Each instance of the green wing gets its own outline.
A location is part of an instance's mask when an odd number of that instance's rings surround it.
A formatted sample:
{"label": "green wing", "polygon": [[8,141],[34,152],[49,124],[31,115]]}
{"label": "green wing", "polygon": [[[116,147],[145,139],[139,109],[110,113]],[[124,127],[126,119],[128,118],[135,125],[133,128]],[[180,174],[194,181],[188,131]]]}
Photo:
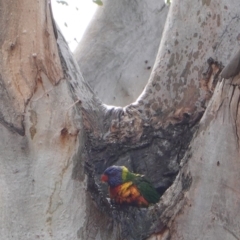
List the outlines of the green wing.
{"label": "green wing", "polygon": [[152,185],[144,176],[138,175],[137,175],[133,181],[133,182],[137,187],[142,196],[150,203],[157,203],[159,201],[160,197],[159,193],[156,190]]}

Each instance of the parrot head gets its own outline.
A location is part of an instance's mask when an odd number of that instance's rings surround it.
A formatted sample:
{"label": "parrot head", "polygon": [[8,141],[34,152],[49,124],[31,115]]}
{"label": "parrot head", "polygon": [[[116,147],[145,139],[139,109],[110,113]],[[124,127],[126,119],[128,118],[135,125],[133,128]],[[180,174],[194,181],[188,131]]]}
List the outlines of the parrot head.
{"label": "parrot head", "polygon": [[104,172],[101,177],[101,181],[104,182],[109,183],[107,184],[111,187],[115,187],[124,183],[125,177],[128,172],[128,169],[126,167],[122,166],[110,166],[112,167],[108,167]]}

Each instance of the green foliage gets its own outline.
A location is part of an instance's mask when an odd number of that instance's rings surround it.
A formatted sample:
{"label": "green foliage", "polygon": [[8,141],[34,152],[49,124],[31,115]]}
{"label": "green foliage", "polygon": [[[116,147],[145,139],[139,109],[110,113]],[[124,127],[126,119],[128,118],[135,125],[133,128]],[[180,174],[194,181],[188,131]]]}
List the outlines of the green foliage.
{"label": "green foliage", "polygon": [[68,3],[66,1],[62,0],[56,0],[58,4],[59,2],[60,4],[68,6]]}
{"label": "green foliage", "polygon": [[173,0],[165,0],[165,4],[168,5],[170,5],[172,1]]}
{"label": "green foliage", "polygon": [[93,2],[100,6],[104,5],[102,4],[104,3],[100,0],[92,0]]}
{"label": "green foliage", "polygon": [[[58,4],[59,2],[60,4],[68,6],[69,5],[67,1],[61,0],[56,0]],[[102,4],[104,3],[100,0],[92,0],[93,2],[100,6],[104,5]],[[79,9],[77,8],[76,8],[77,10]],[[169,1],[171,0],[166,0]]]}

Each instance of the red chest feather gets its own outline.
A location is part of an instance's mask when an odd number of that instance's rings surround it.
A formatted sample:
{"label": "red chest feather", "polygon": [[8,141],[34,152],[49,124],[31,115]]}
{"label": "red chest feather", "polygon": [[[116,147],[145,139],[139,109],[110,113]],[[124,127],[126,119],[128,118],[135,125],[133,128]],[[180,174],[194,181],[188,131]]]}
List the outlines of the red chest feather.
{"label": "red chest feather", "polygon": [[131,182],[128,182],[113,188],[110,187],[109,190],[110,194],[110,198],[117,204],[122,204],[135,206],[142,207],[148,207],[149,203],[146,200],[140,193],[136,186]]}

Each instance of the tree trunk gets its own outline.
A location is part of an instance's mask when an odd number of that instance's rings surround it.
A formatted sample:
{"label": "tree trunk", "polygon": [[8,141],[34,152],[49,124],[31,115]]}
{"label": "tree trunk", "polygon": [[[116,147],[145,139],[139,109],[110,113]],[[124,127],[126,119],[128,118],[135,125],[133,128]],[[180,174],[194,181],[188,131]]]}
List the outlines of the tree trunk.
{"label": "tree trunk", "polygon": [[99,8],[79,45],[74,54],[77,60],[84,78],[91,86],[97,96],[106,104],[118,106],[124,106],[131,103],[136,100],[146,85],[155,61],[164,25],[169,8],[161,1],[149,0],[145,2],[137,0],[130,3],[126,0],[119,1],[117,0],[105,0],[103,6]]}
{"label": "tree trunk", "polygon": [[[0,25],[2,30],[0,41],[2,48],[0,59],[2,104],[0,109],[1,153],[0,169],[1,201],[0,235],[2,239],[144,239],[239,239],[239,188],[237,184],[239,168],[239,121],[238,117],[239,89],[239,56],[220,74],[223,65],[227,64],[231,55],[237,52],[239,37],[238,27],[240,2],[236,0],[231,2],[224,0],[218,3],[211,1],[172,1],[156,60],[146,88],[137,101],[124,108],[118,107],[108,107],[100,102],[82,77],[78,66],[61,34],[52,23],[51,12],[47,1],[34,2],[17,0],[13,2],[0,1],[1,11]],[[107,199],[108,195],[106,187],[100,183],[99,177],[105,168],[113,164],[125,165],[134,171],[146,175],[162,195],[160,202],[146,209],[112,206]]]}
{"label": "tree trunk", "polygon": [[68,89],[68,85],[62,69],[63,63],[59,54],[53,27],[48,1],[17,1],[0,1],[1,50],[0,61],[1,74],[0,81],[1,104],[0,113],[1,119],[0,130],[1,134],[0,155],[0,184],[1,188],[0,213],[0,238],[5,240],[16,239],[22,240],[31,239],[77,239],[77,232],[84,220],[85,209],[84,180],[85,176],[82,172],[82,181],[73,181],[71,177],[74,156],[79,152],[78,135],[81,123],[77,120],[78,114],[72,106],[73,102],[71,95]]}

